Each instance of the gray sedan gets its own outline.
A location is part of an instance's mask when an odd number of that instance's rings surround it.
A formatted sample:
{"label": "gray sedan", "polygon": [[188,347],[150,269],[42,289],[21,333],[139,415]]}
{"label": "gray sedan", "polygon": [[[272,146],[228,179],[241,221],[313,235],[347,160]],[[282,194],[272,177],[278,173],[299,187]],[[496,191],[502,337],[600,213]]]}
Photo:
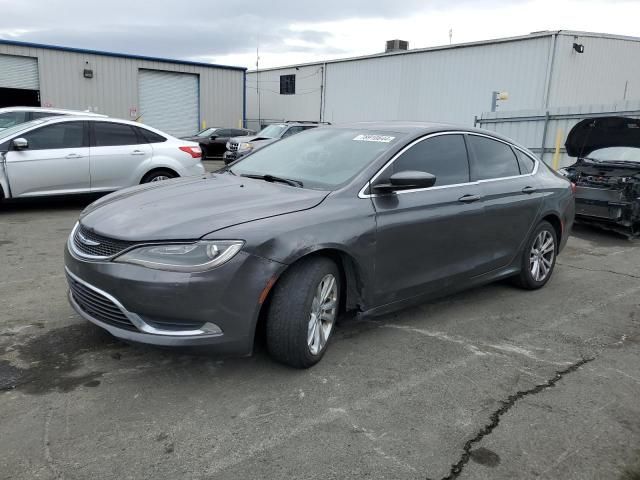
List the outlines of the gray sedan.
{"label": "gray sedan", "polygon": [[295,367],[308,367],[318,362],[326,351],[340,313],[348,311],[377,315],[485,283],[509,277],[524,289],[539,289],[550,280],[557,257],[569,237],[574,215],[573,185],[514,142],[486,131],[435,124],[401,123],[367,123],[313,129],[264,148],[214,174],[135,187],[108,195],[86,208],[68,239],[65,258],[71,305],[86,319],[126,340],[166,346],[207,345],[220,352],[250,355],[260,323],[265,328],[267,349],[276,360]]}

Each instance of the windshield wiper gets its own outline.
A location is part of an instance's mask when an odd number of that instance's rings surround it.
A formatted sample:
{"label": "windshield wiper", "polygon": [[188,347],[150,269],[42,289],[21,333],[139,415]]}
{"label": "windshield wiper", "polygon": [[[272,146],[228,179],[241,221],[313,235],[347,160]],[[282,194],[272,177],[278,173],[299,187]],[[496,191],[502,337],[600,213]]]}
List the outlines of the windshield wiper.
{"label": "windshield wiper", "polygon": [[261,175],[259,174],[242,174],[239,176],[250,178],[264,180],[270,182],[277,182],[286,184],[291,186],[298,187],[303,187],[303,182],[297,180],[289,179],[268,174]]}

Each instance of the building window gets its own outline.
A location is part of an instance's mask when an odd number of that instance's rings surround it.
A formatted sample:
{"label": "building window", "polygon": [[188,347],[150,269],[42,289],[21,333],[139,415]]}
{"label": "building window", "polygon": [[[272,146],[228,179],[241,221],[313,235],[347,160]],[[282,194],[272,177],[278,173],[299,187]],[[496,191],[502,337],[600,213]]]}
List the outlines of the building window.
{"label": "building window", "polygon": [[295,75],[280,75],[280,94],[290,95],[295,94]]}

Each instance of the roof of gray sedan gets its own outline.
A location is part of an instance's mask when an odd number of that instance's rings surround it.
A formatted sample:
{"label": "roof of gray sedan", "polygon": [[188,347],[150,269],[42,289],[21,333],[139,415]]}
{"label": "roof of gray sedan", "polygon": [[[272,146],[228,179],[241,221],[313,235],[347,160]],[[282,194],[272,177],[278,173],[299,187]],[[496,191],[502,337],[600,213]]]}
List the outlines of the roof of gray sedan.
{"label": "roof of gray sedan", "polygon": [[367,131],[390,132],[402,133],[408,135],[421,135],[434,132],[451,131],[474,132],[492,136],[506,141],[510,143],[515,143],[514,141],[496,132],[481,129],[473,127],[468,127],[459,125],[440,122],[399,121],[376,121],[374,122],[356,122],[333,125],[330,127],[358,129]]}
{"label": "roof of gray sedan", "polygon": [[458,126],[458,125],[434,122],[400,121],[373,121],[371,122],[365,122],[343,123],[333,126],[340,128],[350,128],[375,131],[391,131],[401,133],[411,133],[441,130],[470,130],[467,128]]}

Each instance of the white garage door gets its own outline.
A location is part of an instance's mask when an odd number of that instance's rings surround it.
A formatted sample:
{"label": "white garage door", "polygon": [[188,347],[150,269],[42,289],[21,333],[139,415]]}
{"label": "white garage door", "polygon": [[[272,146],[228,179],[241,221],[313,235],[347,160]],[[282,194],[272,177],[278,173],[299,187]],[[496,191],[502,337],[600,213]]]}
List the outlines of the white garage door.
{"label": "white garage door", "polygon": [[161,71],[140,69],[138,79],[139,103],[139,113],[142,122],[172,135],[179,137],[192,135],[198,131],[199,123],[199,79],[198,75]]}
{"label": "white garage door", "polygon": [[33,90],[39,90],[38,63],[36,58],[10,55],[0,55],[0,88],[13,88]]}

